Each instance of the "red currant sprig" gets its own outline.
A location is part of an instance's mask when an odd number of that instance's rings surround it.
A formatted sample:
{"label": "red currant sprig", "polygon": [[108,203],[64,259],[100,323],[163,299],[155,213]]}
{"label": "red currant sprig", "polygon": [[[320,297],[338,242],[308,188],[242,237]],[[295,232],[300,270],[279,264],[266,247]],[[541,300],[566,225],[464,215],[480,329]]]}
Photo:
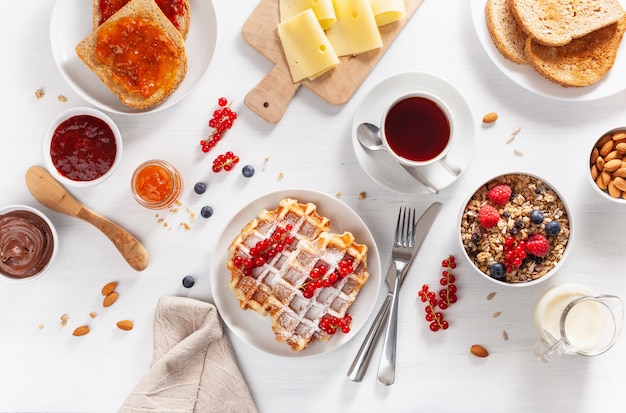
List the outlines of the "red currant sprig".
{"label": "red currant sprig", "polygon": [[220,172],[222,169],[226,171],[231,171],[234,167],[239,161],[239,157],[232,152],[229,151],[224,154],[219,155],[214,159],[212,168],[213,172]]}
{"label": "red currant sprig", "polygon": [[251,275],[254,268],[260,267],[277,255],[294,242],[294,238],[290,233],[293,227],[290,223],[283,227],[277,227],[269,238],[258,241],[254,246],[249,249],[249,257],[244,257],[240,255],[233,256],[233,262],[236,267],[243,268],[244,275]]}
{"label": "red currant sprig", "polygon": [[445,330],[449,327],[449,323],[444,318],[443,313],[437,310],[438,307],[442,311],[447,309],[451,305],[457,302],[457,295],[456,297],[457,288],[455,284],[456,278],[451,270],[456,268],[456,262],[454,256],[451,255],[442,261],[443,272],[439,283],[444,287],[439,292],[439,297],[435,292],[431,291],[428,285],[424,284],[418,294],[422,302],[428,303],[425,309],[426,314],[425,318],[429,323],[430,330],[435,332],[441,329]]}
{"label": "red currant sprig", "polygon": [[353,272],[353,261],[350,259],[343,259],[338,264],[338,268],[330,274],[327,274],[328,270],[326,266],[322,264],[315,267],[310,271],[309,276],[311,280],[303,284],[300,288],[304,297],[308,299],[312,298],[314,295],[316,290],[329,287],[333,285]]}
{"label": "red currant sprig", "polygon": [[231,109],[232,102],[229,103],[227,99],[221,96],[218,100],[219,109],[215,110],[212,117],[208,123],[209,127],[213,128],[212,132],[207,138],[200,141],[201,150],[206,153],[218,143],[222,138],[227,130],[231,129],[235,120],[237,119],[237,113]]}
{"label": "red currant sprig", "polygon": [[331,335],[335,334],[337,329],[346,334],[350,332],[350,325],[352,320],[352,316],[348,313],[342,318],[340,318],[333,316],[327,314],[322,317],[319,323],[319,327],[324,330],[327,334]]}

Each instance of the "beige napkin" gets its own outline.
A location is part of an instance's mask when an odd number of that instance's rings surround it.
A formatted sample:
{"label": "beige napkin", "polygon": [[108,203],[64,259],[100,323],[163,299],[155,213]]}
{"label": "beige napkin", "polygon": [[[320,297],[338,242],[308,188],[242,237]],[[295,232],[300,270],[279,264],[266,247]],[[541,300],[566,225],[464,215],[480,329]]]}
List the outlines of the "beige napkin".
{"label": "beige napkin", "polygon": [[154,351],[152,363],[148,372],[135,388],[120,409],[119,413],[152,412],[258,412],[238,367],[228,338],[223,334],[221,321],[215,306],[195,299],[179,297],[161,297],[158,302],[154,320]]}

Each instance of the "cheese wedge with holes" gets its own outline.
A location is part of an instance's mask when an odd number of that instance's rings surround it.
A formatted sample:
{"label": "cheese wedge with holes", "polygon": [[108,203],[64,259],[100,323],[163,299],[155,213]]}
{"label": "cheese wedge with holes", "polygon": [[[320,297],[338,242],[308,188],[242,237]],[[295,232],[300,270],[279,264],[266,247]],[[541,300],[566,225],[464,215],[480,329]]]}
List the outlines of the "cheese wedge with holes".
{"label": "cheese wedge with holes", "polygon": [[312,9],[309,8],[278,24],[277,31],[282,44],[291,75],[294,83],[307,78],[312,80],[339,64],[338,57],[320,25]]}
{"label": "cheese wedge with holes", "polygon": [[402,19],[406,14],[404,0],[370,0],[371,5],[375,18],[376,22],[379,27]]}
{"label": "cheese wedge with holes", "polygon": [[336,22],[336,17],[332,0],[280,0],[280,21],[284,21],[305,10],[311,8],[315,14],[323,30],[326,30]]}
{"label": "cheese wedge with holes", "polygon": [[326,31],[329,40],[338,56],[355,55],[382,47],[383,43],[375,19],[370,0],[333,0],[337,22]]}

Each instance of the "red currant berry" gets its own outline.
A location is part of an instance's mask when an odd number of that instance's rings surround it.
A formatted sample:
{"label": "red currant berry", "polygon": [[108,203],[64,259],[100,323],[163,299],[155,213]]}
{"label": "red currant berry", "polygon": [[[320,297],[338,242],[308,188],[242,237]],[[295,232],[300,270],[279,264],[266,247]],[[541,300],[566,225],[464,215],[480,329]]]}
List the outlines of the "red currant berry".
{"label": "red currant berry", "polygon": [[228,104],[228,100],[224,97],[220,97],[218,100],[218,104],[220,107],[224,107]]}

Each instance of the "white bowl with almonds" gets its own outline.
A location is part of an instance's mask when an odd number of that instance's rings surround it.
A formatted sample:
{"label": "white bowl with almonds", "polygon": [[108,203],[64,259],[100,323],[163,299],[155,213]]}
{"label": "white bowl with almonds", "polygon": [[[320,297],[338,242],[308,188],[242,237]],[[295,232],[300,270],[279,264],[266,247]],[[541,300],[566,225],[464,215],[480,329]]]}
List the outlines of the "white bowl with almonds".
{"label": "white bowl with almonds", "polygon": [[497,176],[480,185],[468,198],[462,207],[459,220],[460,240],[464,256],[479,275],[497,284],[518,287],[534,285],[544,281],[552,276],[562,265],[571,249],[572,231],[571,214],[561,195],[544,179],[532,174],[516,172]]}
{"label": "white bowl with almonds", "polygon": [[601,136],[594,144],[591,150],[589,161],[589,172],[587,175],[595,191],[605,198],[617,203],[626,204],[626,126],[622,126],[608,131]]}

